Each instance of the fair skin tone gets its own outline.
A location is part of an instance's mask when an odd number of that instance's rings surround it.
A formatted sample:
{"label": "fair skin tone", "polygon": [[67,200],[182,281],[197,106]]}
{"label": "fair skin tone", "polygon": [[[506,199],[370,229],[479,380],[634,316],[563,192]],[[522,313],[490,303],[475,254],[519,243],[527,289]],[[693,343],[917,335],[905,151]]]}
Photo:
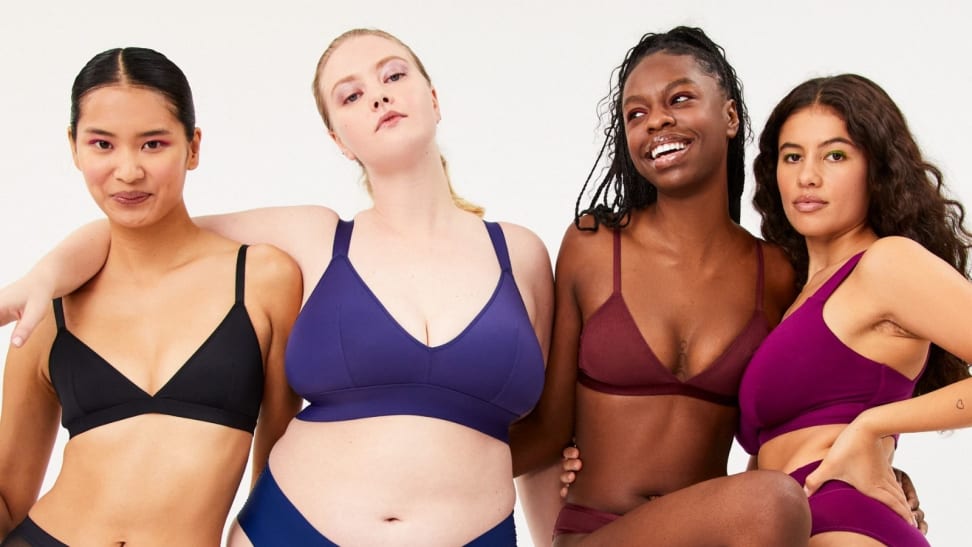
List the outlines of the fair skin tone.
{"label": "fair skin tone", "polygon": [[[919,376],[931,341],[968,362],[972,359],[972,346],[966,334],[972,326],[972,286],[960,273],[913,241],[898,237],[879,238],[867,223],[867,160],[848,134],[843,120],[827,107],[813,106],[795,112],[781,127],[777,178],[787,220],[806,238],[809,260],[808,284],[789,311],[795,310],[829,278],[851,255],[866,250],[858,265],[824,306],[824,321],[841,342],[858,354],[889,367],[910,379]],[[972,395],[972,382],[965,380],[923,396],[866,410],[849,425],[822,425],[782,434],[763,445],[758,455],[758,467],[790,471],[812,461],[824,460],[820,467],[806,479],[809,494],[829,479],[838,479],[881,501],[910,521],[912,516],[891,469],[889,453],[894,449],[891,434],[952,429],[972,425],[972,416],[963,403]],[[845,532],[832,532],[812,537],[814,547],[837,545],[880,545],[872,539]]]}
{"label": "fair skin tone", "polygon": [[[419,73],[410,54],[398,44],[377,36],[350,38],[335,50],[323,69],[322,87],[332,126],[331,135],[344,155],[363,164],[373,190],[374,207],[357,214],[348,256],[356,271],[398,324],[417,341],[432,347],[448,342],[461,333],[490,297],[500,271],[480,219],[454,206],[433,136],[440,117],[435,93]],[[387,416],[343,422],[294,422],[271,456],[276,479],[288,496],[313,525],[338,544],[411,544],[448,545],[466,543],[508,516],[514,500],[509,447],[494,438],[450,422],[414,416]],[[550,302],[550,272],[544,249],[536,236],[514,225],[502,225],[510,247],[514,274],[542,347],[546,347]],[[327,454],[327,467],[305,454]],[[378,450],[382,447],[423,447],[419,450]],[[248,544],[242,534],[235,534],[233,544]],[[334,512],[333,507],[350,505],[354,511]],[[375,492],[374,497],[365,502],[359,492]],[[305,273],[315,280],[321,272]],[[326,257],[313,263],[326,264]]]}
{"label": "fair skin tone", "polygon": [[[351,265],[394,321],[417,342],[433,348],[461,334],[490,298],[501,272],[483,220],[456,207],[450,195],[435,136],[439,113],[437,96],[406,49],[392,40],[371,35],[349,38],[334,49],[322,73],[322,90],[331,122],[331,135],[343,155],[362,164],[372,186],[374,206],[356,215],[349,253]],[[270,455],[271,466],[281,489],[309,522],[341,545],[455,545],[467,543],[508,517],[515,501],[510,448],[498,439],[452,422],[410,415],[394,415],[337,422],[292,421]],[[293,256],[305,280],[303,299],[307,299],[329,264],[338,215],[323,207],[308,206],[266,209],[200,219],[199,224],[240,241],[271,243]],[[540,239],[523,227],[501,222],[509,250],[514,279],[544,354],[548,345],[552,299],[552,277],[548,256]],[[61,249],[75,271],[98,266],[86,244],[104,245],[103,227],[89,226]],[[30,275],[49,284],[39,292],[31,282],[10,286],[3,295],[47,292],[62,285],[50,271],[62,272],[66,268],[40,266]],[[249,545],[249,541],[237,525],[232,528],[230,545]]]}
{"label": "fair skin tone", "polygon": [[[288,388],[283,373],[283,344],[299,304],[300,281],[295,265],[279,251],[265,246],[251,248],[246,270],[245,306],[259,341],[264,364],[265,392],[256,434],[211,423],[158,414],[137,415],[91,429],[70,439],[65,449],[61,471],[52,489],[37,499],[58,424],[59,404],[50,382],[48,359],[56,330],[52,312],[45,313],[34,335],[21,348],[11,347],[5,368],[2,420],[0,424],[0,496],[4,510],[0,516],[0,535],[4,535],[27,514],[49,533],[70,545],[218,545],[224,523],[254,440],[254,471],[259,472],[267,462],[269,449],[298,408],[299,401]],[[181,195],[186,173],[198,164],[200,132],[195,129],[191,141],[162,94],[147,88],[112,85],[92,90],[82,98],[76,138],[70,138],[73,157],[94,199],[107,215],[113,246],[99,274],[64,300],[66,329],[142,390],[152,395],[166,384],[215,328],[233,304],[234,295],[225,282],[234,278],[237,243],[200,229],[190,221]]]}
{"label": "fair skin tone", "polygon": [[[542,456],[552,460],[574,431],[578,445],[584,448],[586,469],[571,488],[567,501],[624,516],[590,534],[560,534],[554,546],[639,544],[647,536],[664,545],[702,545],[805,544],[809,523],[801,493],[788,477],[766,472],[724,477],[737,416],[734,408],[683,395],[623,395],[601,392],[576,383],[581,330],[613,293],[613,232],[606,228],[584,233],[571,227],[564,237],[557,266],[555,331],[545,391],[537,410],[549,437]],[[726,163],[727,142],[739,128],[734,104],[690,55],[650,54],[639,62],[625,83],[623,102],[626,138],[637,170],[658,187],[657,203],[633,212],[630,224],[621,230],[621,293],[639,334],[663,366],[683,382],[705,371],[754,317],[756,260],[755,240],[729,218]],[[792,272],[779,250],[765,245],[764,311],[767,323],[774,324],[792,297]],[[669,155],[657,155],[659,145],[675,143],[678,150]]]}

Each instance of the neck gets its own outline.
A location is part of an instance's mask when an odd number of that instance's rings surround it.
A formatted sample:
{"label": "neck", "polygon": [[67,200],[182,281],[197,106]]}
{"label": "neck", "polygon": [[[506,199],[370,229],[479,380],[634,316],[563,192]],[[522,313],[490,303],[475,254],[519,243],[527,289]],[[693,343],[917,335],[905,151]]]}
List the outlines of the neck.
{"label": "neck", "polygon": [[852,256],[863,250],[879,238],[865,222],[841,233],[810,237],[806,238],[808,257],[808,279],[812,279],[815,274],[845,261]]}
{"label": "neck", "polygon": [[739,226],[729,217],[728,206],[728,198],[724,183],[720,186],[709,184],[706,191],[697,192],[686,196],[672,196],[659,193],[656,203],[647,209],[646,213],[655,229],[664,236],[665,245],[678,252],[697,250],[704,254],[710,249],[725,245],[737,232]]}
{"label": "neck", "polygon": [[374,205],[373,210],[383,223],[399,232],[432,231],[444,221],[459,212],[450,194],[448,179],[444,170],[437,147],[433,146],[428,150],[414,156],[414,160],[404,165],[399,163],[394,169],[369,168],[367,172],[371,186]]}
{"label": "neck", "polygon": [[183,204],[164,218],[148,226],[140,227],[123,226],[110,221],[111,243],[104,270],[118,269],[135,278],[145,279],[162,275],[188,261],[195,252],[188,243],[203,231],[192,222]]}

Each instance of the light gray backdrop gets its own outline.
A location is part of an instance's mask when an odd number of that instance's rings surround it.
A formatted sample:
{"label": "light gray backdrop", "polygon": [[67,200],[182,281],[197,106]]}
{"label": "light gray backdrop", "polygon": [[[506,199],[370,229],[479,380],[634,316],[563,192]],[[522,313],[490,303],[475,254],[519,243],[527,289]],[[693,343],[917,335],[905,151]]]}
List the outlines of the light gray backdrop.
{"label": "light gray backdrop", "polygon": [[[194,215],[270,205],[325,203],[347,218],[369,202],[357,181],[358,169],[340,155],[324,133],[309,90],[314,68],[322,49],[340,32],[356,26],[379,27],[398,35],[422,57],[439,92],[443,117],[439,139],[459,193],[486,206],[488,218],[515,221],[536,230],[554,257],[579,190],[599,146],[596,104],[607,93],[610,73],[641,34],[683,24],[702,26],[726,51],[742,79],[756,132],[784,92],[809,76],[858,71],[882,84],[903,109],[928,158],[938,163],[954,193],[971,204],[972,174],[968,151],[972,129],[969,18],[960,2],[932,1],[902,4],[873,1],[811,3],[680,1],[422,2],[379,0],[343,3],[302,0],[253,3],[244,1],[66,2],[0,0],[0,217],[4,258],[0,262],[0,285],[13,280],[72,228],[100,216],[71,162],[66,137],[70,85],[79,68],[95,53],[116,46],[137,45],[159,49],[183,68],[193,86],[203,140],[201,165],[187,183],[187,201]],[[935,545],[967,545],[964,518],[972,498],[972,477],[964,464],[972,442],[971,433],[904,435],[896,461],[914,477],[931,525],[930,538]],[[55,448],[47,484],[57,475],[65,434]],[[743,225],[759,230],[747,191]],[[742,470],[745,459],[737,450],[730,470]],[[521,543],[530,545],[524,524],[520,522]],[[0,328],[0,342],[9,339],[10,327]]]}

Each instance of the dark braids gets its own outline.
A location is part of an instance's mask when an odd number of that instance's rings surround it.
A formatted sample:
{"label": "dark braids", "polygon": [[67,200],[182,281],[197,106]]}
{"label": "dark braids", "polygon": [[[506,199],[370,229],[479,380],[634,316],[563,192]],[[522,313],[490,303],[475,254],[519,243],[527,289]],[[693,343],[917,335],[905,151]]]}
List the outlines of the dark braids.
{"label": "dark braids", "polygon": [[[609,95],[602,100],[599,106],[602,117],[609,112],[609,122],[604,130],[605,141],[575,203],[575,224],[579,229],[596,230],[601,223],[613,229],[627,225],[632,210],[643,208],[657,201],[657,188],[636,170],[628,151],[622,107],[623,91],[628,78],[633,70],[644,57],[657,52],[692,56],[703,71],[715,77],[727,98],[734,101],[739,120],[739,131],[728,143],[727,166],[730,216],[737,224],[740,219],[740,207],[745,175],[745,145],[750,136],[748,114],[742,95],[742,85],[733,68],[726,59],[724,49],[710,39],[701,29],[681,26],[664,33],[646,33],[635,46],[628,51],[621,65],[615,69],[611,79],[617,81]],[[581,202],[597,170],[605,159],[609,162],[606,171],[587,208],[581,210]],[[589,214],[594,220],[593,226],[581,227],[581,218]]]}

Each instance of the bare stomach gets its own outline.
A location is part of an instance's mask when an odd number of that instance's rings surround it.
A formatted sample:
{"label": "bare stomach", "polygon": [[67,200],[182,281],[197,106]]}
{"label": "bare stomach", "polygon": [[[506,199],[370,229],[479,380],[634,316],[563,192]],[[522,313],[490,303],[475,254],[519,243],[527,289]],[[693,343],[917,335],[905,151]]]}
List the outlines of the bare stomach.
{"label": "bare stomach", "polygon": [[31,519],[52,536],[72,546],[164,546],[179,545],[209,547],[218,546],[229,509],[240,482],[249,452],[252,436],[246,432],[209,423],[158,415],[144,415],[96,428],[72,438],[65,447],[62,468],[53,486],[30,510]]}
{"label": "bare stomach", "polygon": [[[835,441],[846,426],[842,424],[831,424],[804,428],[786,433],[772,439],[761,446],[757,458],[758,468],[762,469],[782,471],[789,473],[810,463],[824,459]],[[888,454],[893,453],[894,445],[894,439],[889,437],[884,440],[886,450]]]}
{"label": "bare stomach", "polygon": [[310,422],[294,420],[270,453],[270,468],[282,491],[307,520],[333,542],[343,545],[457,545],[467,543],[500,522],[511,513],[515,499],[510,451],[506,443],[471,429],[447,421],[417,416],[385,416],[338,422]]}
{"label": "bare stomach", "polygon": [[622,514],[651,499],[712,478],[724,476],[737,420],[736,409],[688,397],[673,395],[649,396],[624,396],[601,393],[580,386],[577,393],[576,442],[580,450],[583,469],[569,490],[568,501],[613,513]]}

